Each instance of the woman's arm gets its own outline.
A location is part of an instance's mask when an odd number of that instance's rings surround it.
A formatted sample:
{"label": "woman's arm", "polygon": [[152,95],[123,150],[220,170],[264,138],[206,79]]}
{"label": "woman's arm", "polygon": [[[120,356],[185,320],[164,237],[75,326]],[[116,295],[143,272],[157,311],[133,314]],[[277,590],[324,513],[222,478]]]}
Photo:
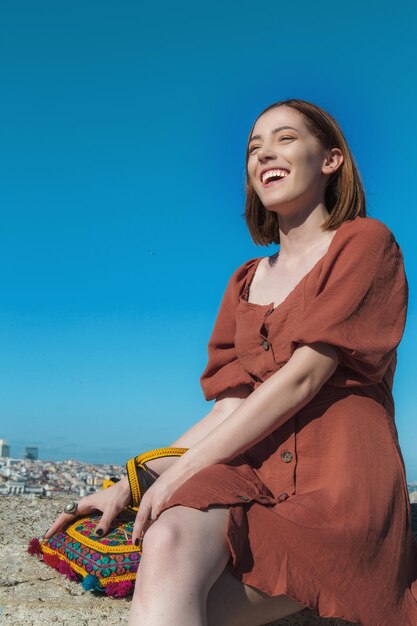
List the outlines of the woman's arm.
{"label": "woman's arm", "polygon": [[[338,353],[332,346],[322,343],[301,346],[295,350],[289,361],[253,392],[248,385],[243,385],[233,390],[227,390],[217,397],[215,404],[209,413],[170,445],[173,447],[186,447],[190,449],[180,457],[167,457],[153,460],[146,463],[147,467],[160,474],[175,465],[179,472],[178,476],[185,480],[204,467],[221,462],[225,462],[233,458],[267,436],[285,422],[313,398],[327,379],[332,375],[338,365]],[[127,488],[128,484],[127,476],[124,480]]]}
{"label": "woman's arm", "polygon": [[296,349],[287,363],[254,390],[227,418],[223,420],[203,438],[185,452],[143,495],[132,533],[132,541],[137,545],[149,520],[155,520],[161,509],[175,490],[200,470],[217,463],[227,462],[257,443],[283,424],[314,397],[321,387],[337,368],[339,356],[335,348],[324,343],[315,343],[303,345]]}
{"label": "woman's arm", "polygon": [[[176,440],[169,447],[183,447],[190,448],[203,439],[229,416],[233,411],[239,407],[252,392],[251,386],[246,385],[241,385],[233,389],[228,389],[221,393],[216,399],[215,403],[209,412]],[[163,473],[170,466],[177,462],[178,457],[163,457],[146,462],[146,466],[159,474]]]}
{"label": "woman's arm", "polygon": [[[101,528],[106,534],[115,515],[130,502],[131,495],[128,477],[124,477],[114,485],[104,490],[99,490],[95,493],[84,497],[79,501],[79,512],[77,516],[71,514],[61,513],[53,523],[43,537],[47,539],[57,532],[61,532],[69,522],[82,515],[87,515],[98,510],[103,512],[103,516],[96,526],[96,530]],[[233,389],[228,389],[217,397],[214,405],[208,413],[175,441],[171,445],[171,447],[186,447],[190,448],[203,439],[233,412],[251,394],[252,390],[248,385],[242,385]],[[178,462],[179,457],[163,457],[149,461],[145,465],[159,474],[163,474],[168,468]]]}
{"label": "woman's arm", "polygon": [[303,345],[296,349],[288,362],[255,390],[226,418],[177,460],[176,468],[185,478],[190,477],[204,467],[221,462],[227,462],[264,438],[283,424],[313,398],[325,382],[334,372],[338,363],[338,352],[331,346],[321,342],[309,345]]}
{"label": "woman's arm", "polygon": [[252,389],[246,385],[241,385],[233,389],[227,389],[217,397],[214,405],[208,414],[195,424],[170,446],[181,447],[191,447],[206,436],[223,421],[235,410],[239,407],[252,392]]}

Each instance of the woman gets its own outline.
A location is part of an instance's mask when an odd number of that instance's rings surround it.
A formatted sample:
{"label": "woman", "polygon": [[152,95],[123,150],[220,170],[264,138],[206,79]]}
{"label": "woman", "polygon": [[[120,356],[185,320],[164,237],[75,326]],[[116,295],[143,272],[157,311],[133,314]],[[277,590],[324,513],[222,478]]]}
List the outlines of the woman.
{"label": "woman", "polygon": [[[408,291],[402,253],[391,231],[377,219],[366,217],[364,192],[354,161],[338,124],[321,108],[300,99],[275,103],[260,114],[250,133],[247,151],[247,180],[246,221],[255,244],[280,243],[279,253],[246,261],[233,272],[226,287],[208,347],[208,363],[200,379],[206,400],[216,399],[209,413],[171,446],[190,448],[179,458],[156,459],[147,466],[161,475],[143,495],[135,523],[132,541],[143,539],[143,548],[128,626],[203,625],[229,626],[265,624],[309,607],[324,617],[337,617],[366,626],[411,626],[417,624],[417,545],[412,535],[404,464],[395,427],[392,388],[398,346],[405,327]],[[78,515],[97,509],[103,512],[98,530],[107,531],[111,521],[130,499],[129,483],[125,478],[116,485],[79,501]],[[75,518],[63,512],[45,536],[50,536]]]}

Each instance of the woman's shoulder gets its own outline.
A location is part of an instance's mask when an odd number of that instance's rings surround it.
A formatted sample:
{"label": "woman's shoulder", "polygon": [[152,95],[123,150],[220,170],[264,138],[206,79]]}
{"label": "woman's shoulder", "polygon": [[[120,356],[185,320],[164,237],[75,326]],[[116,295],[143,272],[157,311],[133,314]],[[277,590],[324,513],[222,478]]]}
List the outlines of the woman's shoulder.
{"label": "woman's shoulder", "polygon": [[229,277],[226,290],[235,294],[235,295],[243,293],[258,262],[263,257],[253,257],[237,266]]}
{"label": "woman's shoulder", "polygon": [[262,257],[253,257],[242,263],[235,269],[230,277],[230,281],[234,283],[240,283],[246,280],[246,278],[248,275],[254,268],[258,262]]}
{"label": "woman's shoulder", "polygon": [[[351,248],[356,248],[360,251],[365,252],[377,251],[384,247],[388,247],[392,244],[398,246],[393,233],[387,225],[379,219],[368,216],[357,216],[353,219],[344,221],[339,227],[340,231],[338,235],[338,245],[333,246],[335,255],[347,245]],[[234,289],[241,290],[251,276],[258,264],[265,257],[252,257],[236,267],[229,278],[228,285]]]}
{"label": "woman's shoulder", "polygon": [[340,234],[340,243],[349,241],[353,247],[355,244],[360,247],[364,246],[368,249],[371,247],[385,246],[396,241],[393,233],[389,227],[383,222],[376,218],[368,216],[357,216],[352,220],[348,220],[342,223],[339,227],[341,229]]}

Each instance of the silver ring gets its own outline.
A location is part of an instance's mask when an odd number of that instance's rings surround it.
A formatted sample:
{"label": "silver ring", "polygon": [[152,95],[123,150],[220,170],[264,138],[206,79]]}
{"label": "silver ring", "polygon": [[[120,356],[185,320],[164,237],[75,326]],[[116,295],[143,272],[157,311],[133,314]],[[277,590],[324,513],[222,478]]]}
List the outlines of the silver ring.
{"label": "silver ring", "polygon": [[77,512],[78,508],[78,503],[77,501],[73,501],[71,504],[67,504],[63,510],[63,512],[71,514],[75,514]]}

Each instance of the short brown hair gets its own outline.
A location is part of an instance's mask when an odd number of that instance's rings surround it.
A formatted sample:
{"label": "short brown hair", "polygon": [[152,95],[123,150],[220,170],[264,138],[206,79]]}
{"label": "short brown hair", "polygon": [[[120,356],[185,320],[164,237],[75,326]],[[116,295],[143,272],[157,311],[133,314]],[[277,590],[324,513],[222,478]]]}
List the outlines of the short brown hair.
{"label": "short brown hair", "polygon": [[261,112],[256,119],[250,132],[246,152],[246,195],[244,216],[253,241],[258,245],[267,245],[280,242],[278,216],[275,212],[267,211],[255,191],[249,178],[247,167],[249,155],[249,142],[256,122],[263,114],[271,109],[284,105],[294,109],[303,115],[306,126],[311,134],[315,136],[324,149],[339,148],[343,154],[344,160],[338,169],[330,178],[325,191],[325,204],[330,216],[322,226],[322,230],[337,228],[344,221],[353,219],[357,216],[366,217],[366,199],[360,175],[357,167],[341,129],[335,119],[320,107],[304,100],[296,99],[290,99],[274,103]]}

